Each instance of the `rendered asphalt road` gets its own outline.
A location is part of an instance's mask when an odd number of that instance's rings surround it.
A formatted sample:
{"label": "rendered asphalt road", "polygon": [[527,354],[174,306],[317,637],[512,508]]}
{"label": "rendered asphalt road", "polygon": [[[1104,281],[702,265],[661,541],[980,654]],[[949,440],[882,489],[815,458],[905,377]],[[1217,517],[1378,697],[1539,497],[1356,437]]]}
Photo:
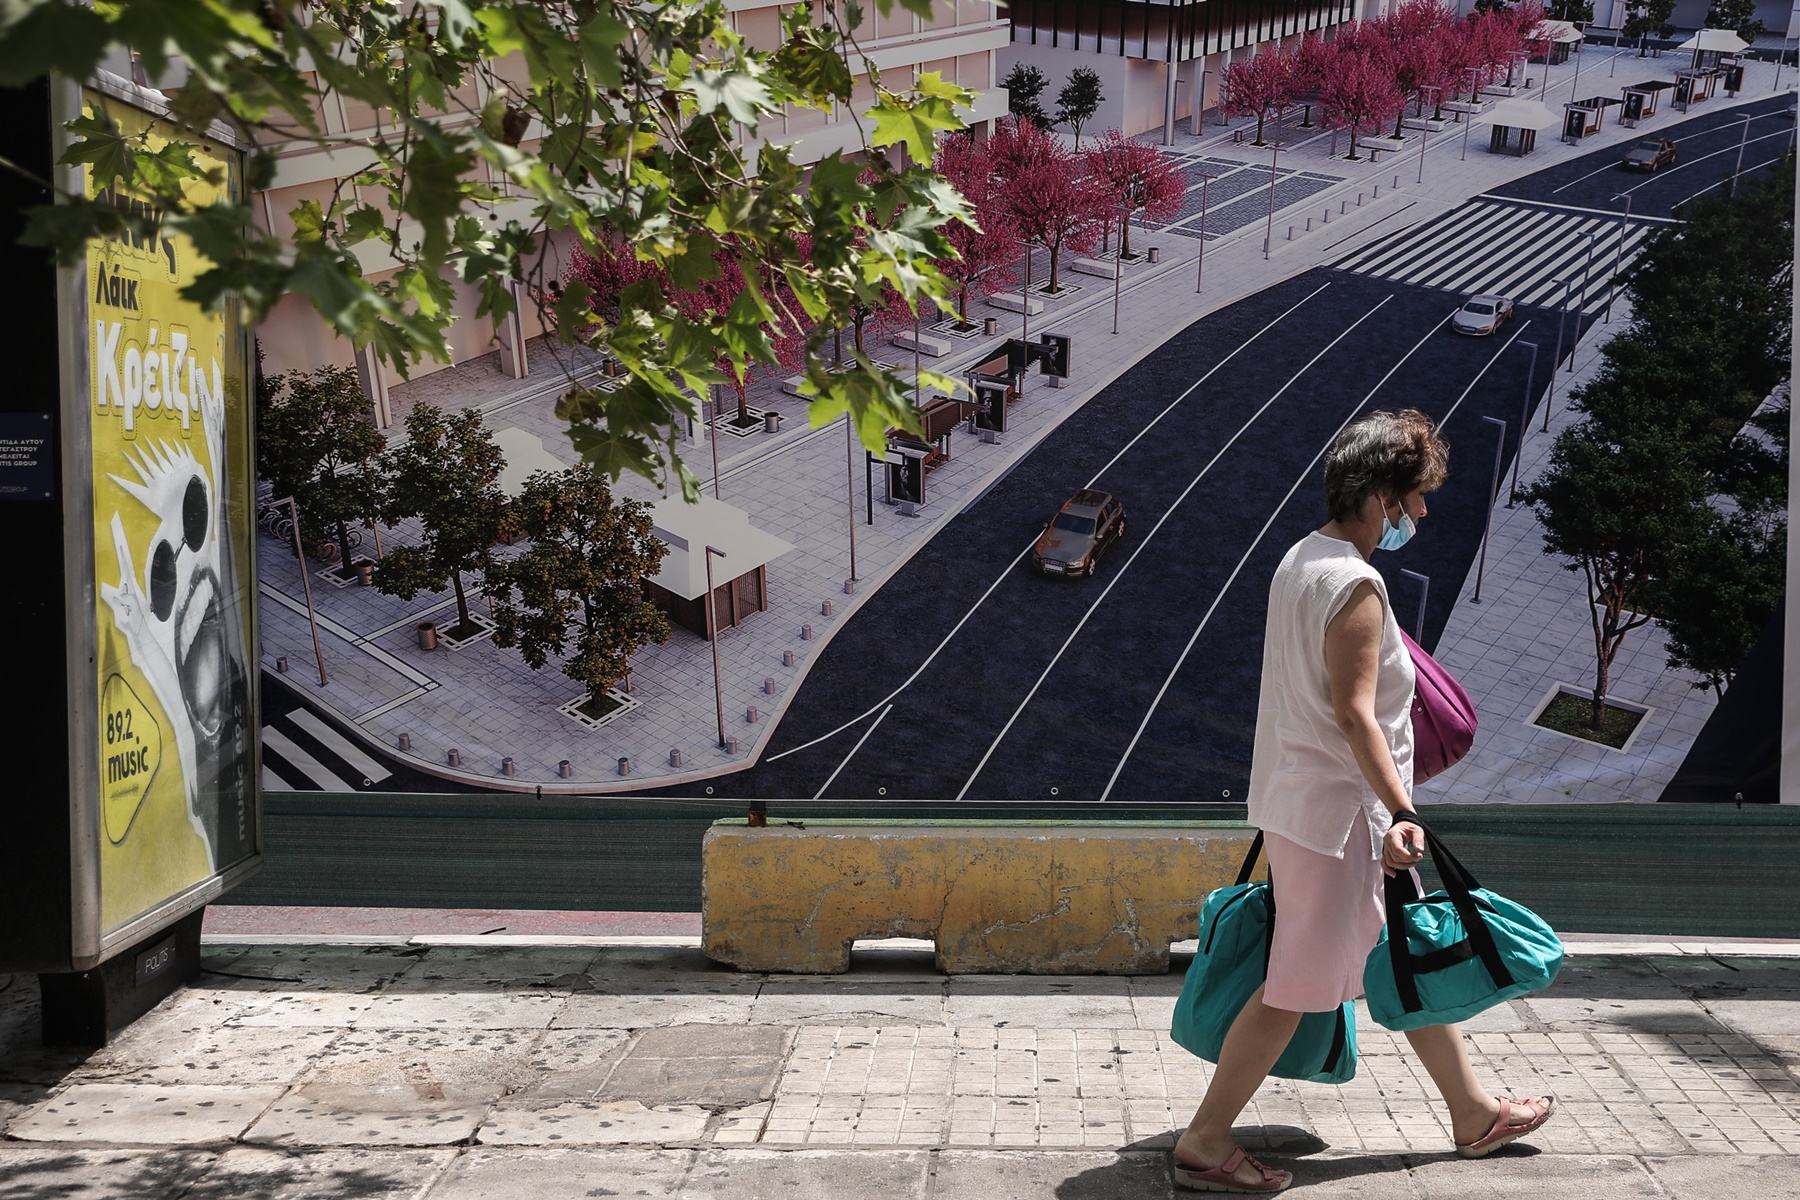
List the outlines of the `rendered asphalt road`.
{"label": "rendered asphalt road", "polygon": [[[1285,549],[1322,521],[1319,454],[1348,419],[1373,407],[1417,405],[1444,423],[1447,438],[1464,448],[1451,481],[1431,499],[1425,537],[1384,563],[1397,611],[1410,627],[1418,590],[1396,574],[1402,566],[1441,580],[1426,616],[1427,645],[1436,637],[1479,545],[1495,445],[1482,415],[1507,419],[1509,458],[1529,360],[1509,340],[1555,326],[1555,317],[1523,310],[1497,339],[1463,339],[1443,326],[1456,301],[1445,293],[1316,269],[1193,324],[1112,384],[922,550],[840,632],[811,674],[762,763],[729,783],[736,795],[979,800],[1241,799],[1254,721],[1267,581]],[[1124,499],[1129,527],[1092,580],[1040,577],[1020,557],[1057,503],[1088,482]]]}
{"label": "rendered asphalt road", "polygon": [[[1318,268],[1197,321],[1105,389],[940,533],[857,613],[819,658],[758,765],[724,779],[634,795],[947,800],[1241,800],[1248,769],[1268,577],[1288,546],[1322,521],[1318,456],[1344,421],[1367,408],[1414,406],[1443,421],[1453,448],[1453,477],[1432,500],[1422,536],[1402,553],[1376,556],[1403,626],[1414,629],[1421,587],[1403,569],[1432,579],[1422,643],[1434,645],[1480,545],[1496,430],[1483,416],[1508,422],[1501,469],[1510,468],[1530,359],[1514,338],[1540,344],[1534,399],[1548,382],[1558,314],[1524,307],[1496,339],[1460,339],[1441,324],[1461,296]],[[1488,197],[1616,213],[1630,193],[1633,218],[1667,218],[1676,204],[1722,185],[1737,164],[1741,137],[1745,177],[1765,175],[1794,135],[1784,92],[1731,112],[1704,112],[1653,133],[1678,141],[1678,164],[1651,176],[1622,172],[1616,147],[1557,164],[1486,193]],[[1088,481],[1123,498],[1130,527],[1091,581],[1039,578],[1019,558],[1058,503]],[[374,790],[463,791],[380,755],[393,774]],[[265,719],[278,725],[298,700],[279,686],[265,686]],[[336,771],[329,749],[284,726],[286,736]],[[353,790],[369,790],[356,771],[338,770]]]}

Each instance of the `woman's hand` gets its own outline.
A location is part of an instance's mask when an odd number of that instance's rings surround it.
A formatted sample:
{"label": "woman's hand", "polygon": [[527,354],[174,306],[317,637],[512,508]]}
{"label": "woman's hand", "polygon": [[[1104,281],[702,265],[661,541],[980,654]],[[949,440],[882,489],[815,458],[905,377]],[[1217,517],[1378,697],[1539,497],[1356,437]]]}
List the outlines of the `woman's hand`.
{"label": "woman's hand", "polygon": [[1399,871],[1413,867],[1423,859],[1423,834],[1417,825],[1408,822],[1393,825],[1383,837],[1382,867],[1384,874],[1390,877],[1395,876]]}

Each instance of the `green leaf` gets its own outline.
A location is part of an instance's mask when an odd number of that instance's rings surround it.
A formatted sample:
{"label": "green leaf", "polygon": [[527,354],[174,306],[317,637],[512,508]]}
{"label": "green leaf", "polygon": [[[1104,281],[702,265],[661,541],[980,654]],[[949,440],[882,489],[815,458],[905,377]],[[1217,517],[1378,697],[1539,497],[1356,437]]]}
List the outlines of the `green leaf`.
{"label": "green leaf", "polygon": [[325,218],[318,200],[308,199],[300,202],[289,214],[294,227],[293,239],[297,244],[320,243],[325,239]]}
{"label": "green leaf", "polygon": [[721,274],[714,254],[719,242],[703,228],[688,234],[684,252],[663,263],[670,275],[671,281],[676,288],[685,291],[694,289],[703,282],[718,278]]}
{"label": "green leaf", "polygon": [[577,38],[580,55],[592,86],[602,90],[619,89],[623,83],[619,49],[630,33],[629,26],[616,19],[608,6],[602,5],[582,21]]}
{"label": "green leaf", "polygon": [[748,71],[698,68],[688,78],[688,87],[701,114],[711,114],[723,106],[734,120],[747,125],[754,125],[760,116],[773,106],[768,88]]}
{"label": "green leaf", "polygon": [[358,205],[345,212],[343,244],[353,245],[371,238],[392,242],[393,234],[381,211],[369,205]]}
{"label": "green leaf", "polygon": [[64,165],[89,164],[89,180],[97,191],[107,188],[119,180],[128,188],[136,179],[134,146],[104,109],[95,108],[90,115],[79,116],[66,123],[65,127],[69,132],[80,136],[81,140],[71,143],[57,161]]}
{"label": "green leaf", "polygon": [[882,93],[877,100],[876,107],[864,115],[874,117],[876,128],[871,140],[876,147],[904,144],[913,160],[923,165],[930,165],[935,154],[935,136],[937,132],[963,129],[965,125],[950,100],[937,96],[929,96],[909,102],[890,93]]}
{"label": "green leaf", "polygon": [[54,0],[7,0],[0,4],[0,86],[18,86],[53,72],[74,79],[86,79],[100,62],[111,37],[107,21],[90,6]]}

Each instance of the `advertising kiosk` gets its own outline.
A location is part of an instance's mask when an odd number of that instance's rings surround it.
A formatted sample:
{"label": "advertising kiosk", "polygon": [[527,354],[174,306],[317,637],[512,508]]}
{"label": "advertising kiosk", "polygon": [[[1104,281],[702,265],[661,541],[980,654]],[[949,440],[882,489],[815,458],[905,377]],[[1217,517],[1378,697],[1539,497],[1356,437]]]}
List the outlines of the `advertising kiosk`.
{"label": "advertising kiosk", "polygon": [[98,201],[131,217],[115,236],[94,239],[76,260],[59,266],[47,251],[16,243],[23,210],[50,202],[51,193],[8,174],[4,251],[17,294],[15,354],[27,379],[0,397],[0,496],[18,570],[0,593],[9,636],[0,640],[0,673],[18,692],[9,706],[17,735],[0,897],[7,937],[0,939],[0,971],[40,973],[46,1041],[97,1045],[198,971],[200,917],[205,906],[261,863],[253,526],[252,371],[248,329],[232,296],[210,310],[181,294],[211,264],[118,177],[102,178],[99,163],[62,164],[73,118],[152,154],[177,141],[198,170],[183,185],[195,207],[242,203],[244,154],[226,127],[180,130],[157,93],[105,74],[83,87],[63,79],[16,93],[3,153],[54,185],[61,202]]}

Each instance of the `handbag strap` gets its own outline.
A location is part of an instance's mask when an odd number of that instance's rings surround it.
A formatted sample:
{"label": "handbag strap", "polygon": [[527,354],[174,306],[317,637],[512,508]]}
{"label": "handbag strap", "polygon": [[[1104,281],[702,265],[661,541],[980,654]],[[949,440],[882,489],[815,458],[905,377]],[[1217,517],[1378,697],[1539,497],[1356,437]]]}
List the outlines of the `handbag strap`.
{"label": "handbag strap", "polygon": [[1255,835],[1235,881],[1236,885],[1242,885],[1248,883],[1264,844],[1264,832],[1259,829]]}
{"label": "handbag strap", "polygon": [[[1495,986],[1502,988],[1513,985],[1514,978],[1504,962],[1479,904],[1471,893],[1481,885],[1431,829],[1420,826],[1446,892],[1461,919],[1472,956],[1480,958]],[[1406,905],[1421,898],[1410,870],[1385,879],[1384,890],[1387,912],[1389,956],[1393,967],[1397,993],[1405,1011],[1416,1012],[1423,1008],[1415,977],[1431,969],[1410,953],[1405,915]]]}

